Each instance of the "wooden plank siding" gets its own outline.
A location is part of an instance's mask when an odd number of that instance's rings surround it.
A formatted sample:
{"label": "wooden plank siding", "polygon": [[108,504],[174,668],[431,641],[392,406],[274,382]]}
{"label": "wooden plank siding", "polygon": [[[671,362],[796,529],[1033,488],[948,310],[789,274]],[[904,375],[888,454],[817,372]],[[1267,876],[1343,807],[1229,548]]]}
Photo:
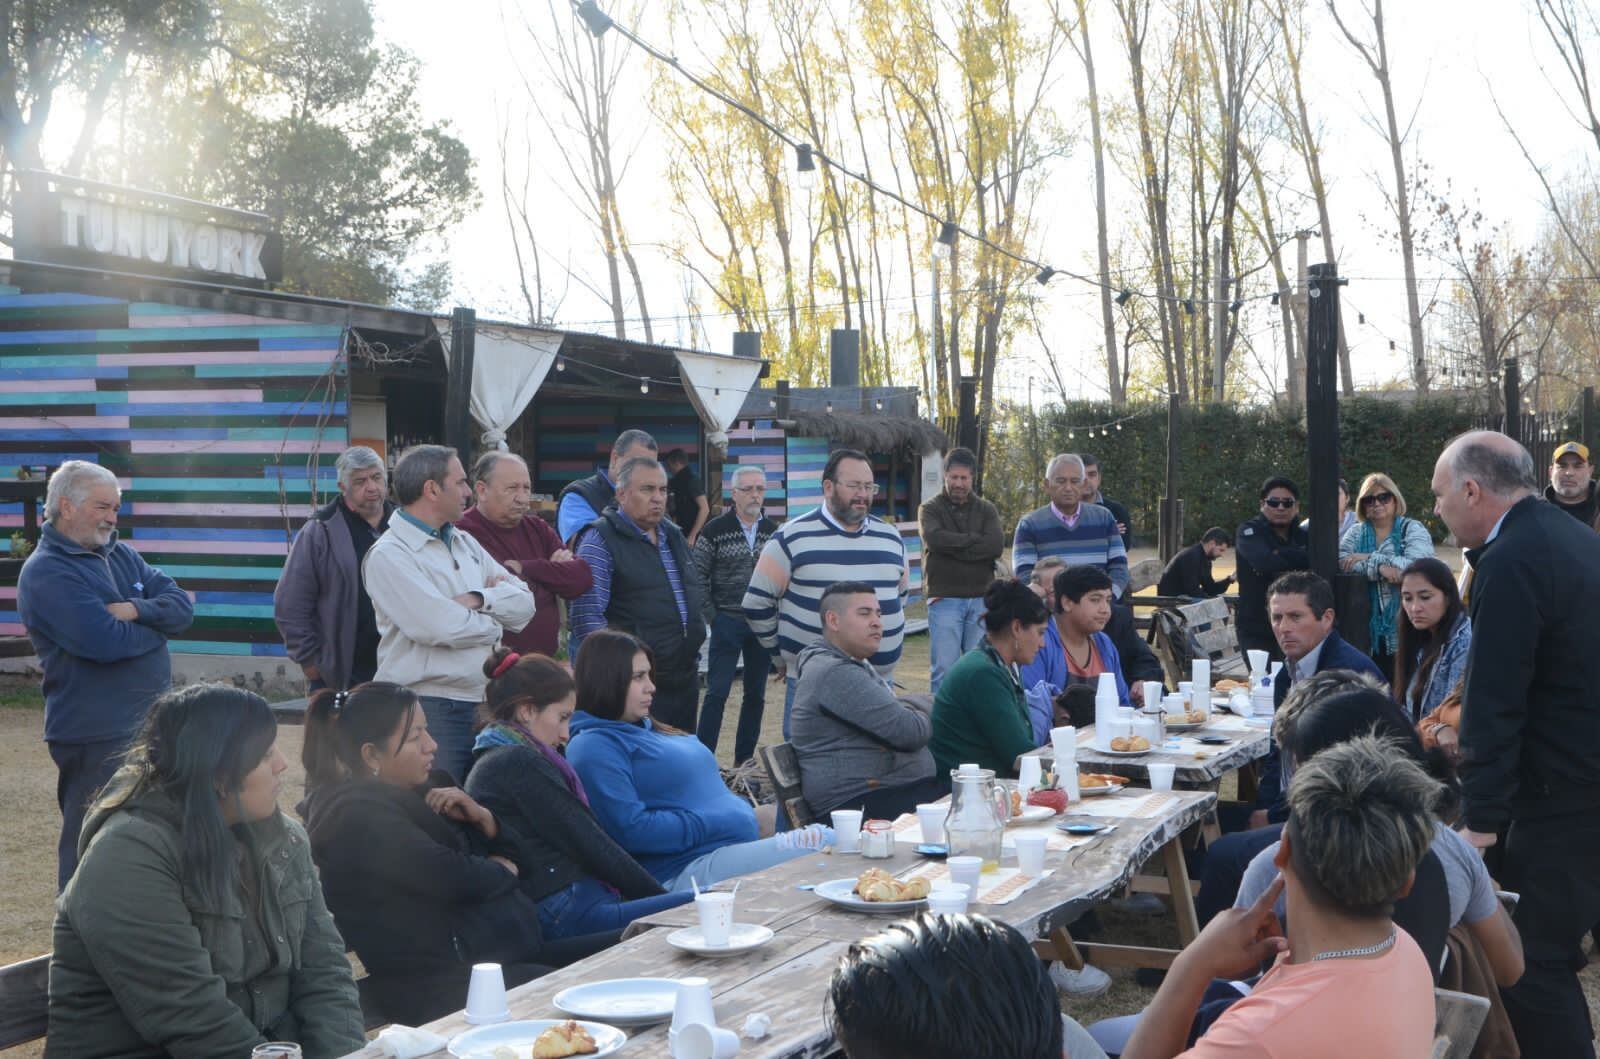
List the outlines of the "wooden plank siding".
{"label": "wooden plank siding", "polygon": [[[316,504],[336,493],[334,462],[347,443],[348,385],[344,327],[334,324],[287,324],[279,320],[79,294],[23,294],[0,286],[0,476],[13,477],[76,458],[96,462],[115,473],[123,488],[119,536],[179,582],[195,599],[195,624],[171,645],[176,653],[283,657],[284,650],[272,617],[272,597],[292,535]],[[20,635],[15,588],[0,588],[0,635]],[[20,505],[0,505],[0,530],[20,522]]]}

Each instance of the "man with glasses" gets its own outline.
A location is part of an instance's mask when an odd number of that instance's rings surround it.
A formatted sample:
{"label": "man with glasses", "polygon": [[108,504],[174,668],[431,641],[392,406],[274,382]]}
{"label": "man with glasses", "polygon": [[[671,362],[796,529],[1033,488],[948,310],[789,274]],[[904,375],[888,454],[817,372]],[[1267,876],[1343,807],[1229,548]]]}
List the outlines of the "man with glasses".
{"label": "man with glasses", "polygon": [[702,742],[713,751],[717,749],[725,706],[741,656],[744,664],[743,695],[736,736],[734,762],[740,765],[754,754],[760,734],[766,680],[771,666],[771,652],[763,646],[746,621],[742,604],[758,556],[778,526],[763,514],[766,489],[765,472],[760,466],[740,465],[731,474],[733,508],[704,524],[693,548],[694,563],[706,593],[703,615],[710,628],[707,686],[697,733]]}
{"label": "man with glasses", "polygon": [[966,652],[976,647],[982,638],[983,594],[995,577],[995,564],[1004,551],[1003,526],[996,505],[976,495],[972,487],[977,458],[967,447],[952,448],[945,460],[944,490],[920,506],[919,528],[923,549],[923,591],[927,599],[931,657],[930,692],[936,695],[944,674]]}
{"label": "man with glasses", "polygon": [[828,585],[843,581],[862,582],[873,587],[882,611],[882,639],[869,661],[882,676],[890,678],[901,653],[904,628],[904,605],[908,582],[905,550],[897,530],[868,510],[878,490],[868,456],[855,449],[840,449],[831,453],[823,472],[824,505],[789,520],[773,534],[758,558],[741,607],[764,647],[781,651],[777,671],[787,682],[782,734],[788,739],[796,684],[791,668],[801,650],[822,639],[821,596]]}
{"label": "man with glasses", "polygon": [[1115,518],[1105,507],[1085,502],[1087,478],[1083,460],[1075,454],[1060,454],[1053,458],[1047,468],[1045,486],[1051,502],[1021,518],[1014,533],[1013,560],[1016,577],[1026,583],[1034,565],[1046,556],[1060,556],[1069,566],[1094,565],[1103,568],[1112,580],[1114,598],[1120,600],[1127,588],[1129,576],[1126,550]]}
{"label": "man with glasses", "polygon": [[1265,650],[1274,661],[1282,659],[1283,655],[1273,634],[1267,612],[1267,588],[1276,578],[1291,571],[1309,569],[1309,536],[1307,530],[1298,524],[1298,487],[1291,479],[1275,475],[1264,482],[1260,491],[1260,513],[1242,524],[1235,535],[1238,599],[1235,618],[1240,650]]}
{"label": "man with glasses", "polygon": [[1544,494],[1546,500],[1588,526],[1595,526],[1600,512],[1600,502],[1597,498],[1597,485],[1593,478],[1593,467],[1587,447],[1575,441],[1570,441],[1556,448],[1549,474],[1550,481]]}

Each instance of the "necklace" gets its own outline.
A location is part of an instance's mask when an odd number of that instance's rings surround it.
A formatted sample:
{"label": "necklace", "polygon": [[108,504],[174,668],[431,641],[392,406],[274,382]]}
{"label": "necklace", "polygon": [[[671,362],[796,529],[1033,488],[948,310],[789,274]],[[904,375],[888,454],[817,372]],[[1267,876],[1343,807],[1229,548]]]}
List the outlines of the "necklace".
{"label": "necklace", "polygon": [[1396,940],[1396,933],[1392,931],[1387,937],[1378,943],[1363,947],[1331,951],[1318,954],[1313,957],[1313,962],[1318,961],[1342,958],[1370,956],[1383,952],[1392,947]]}

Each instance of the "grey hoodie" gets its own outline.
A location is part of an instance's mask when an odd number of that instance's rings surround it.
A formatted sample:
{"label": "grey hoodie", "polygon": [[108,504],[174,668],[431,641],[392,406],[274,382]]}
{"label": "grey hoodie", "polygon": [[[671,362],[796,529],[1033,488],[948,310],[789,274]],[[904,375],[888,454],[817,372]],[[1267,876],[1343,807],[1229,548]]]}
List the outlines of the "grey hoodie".
{"label": "grey hoodie", "polygon": [[865,660],[856,660],[825,640],[802,649],[796,661],[797,688],[791,718],[791,741],[799,760],[804,798],[818,816],[844,805],[873,789],[908,785],[935,775],[935,765],[927,746],[931,730],[930,716],[896,698],[884,679]]}

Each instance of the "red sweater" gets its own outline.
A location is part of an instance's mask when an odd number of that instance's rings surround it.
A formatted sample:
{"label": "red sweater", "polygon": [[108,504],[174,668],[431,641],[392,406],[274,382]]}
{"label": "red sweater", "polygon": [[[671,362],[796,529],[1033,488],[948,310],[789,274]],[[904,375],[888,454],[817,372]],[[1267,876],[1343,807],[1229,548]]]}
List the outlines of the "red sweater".
{"label": "red sweater", "polygon": [[521,565],[521,576],[535,597],[536,609],[534,617],[521,632],[504,634],[503,642],[519,653],[535,652],[554,656],[559,642],[560,612],[555,597],[571,600],[588,591],[593,583],[588,563],[575,559],[568,562],[552,562],[548,557],[564,546],[554,530],[540,517],[532,515],[523,518],[516,528],[506,529],[492,523],[473,507],[456,523],[457,527],[474,537],[492,557],[502,564],[514,559]]}

